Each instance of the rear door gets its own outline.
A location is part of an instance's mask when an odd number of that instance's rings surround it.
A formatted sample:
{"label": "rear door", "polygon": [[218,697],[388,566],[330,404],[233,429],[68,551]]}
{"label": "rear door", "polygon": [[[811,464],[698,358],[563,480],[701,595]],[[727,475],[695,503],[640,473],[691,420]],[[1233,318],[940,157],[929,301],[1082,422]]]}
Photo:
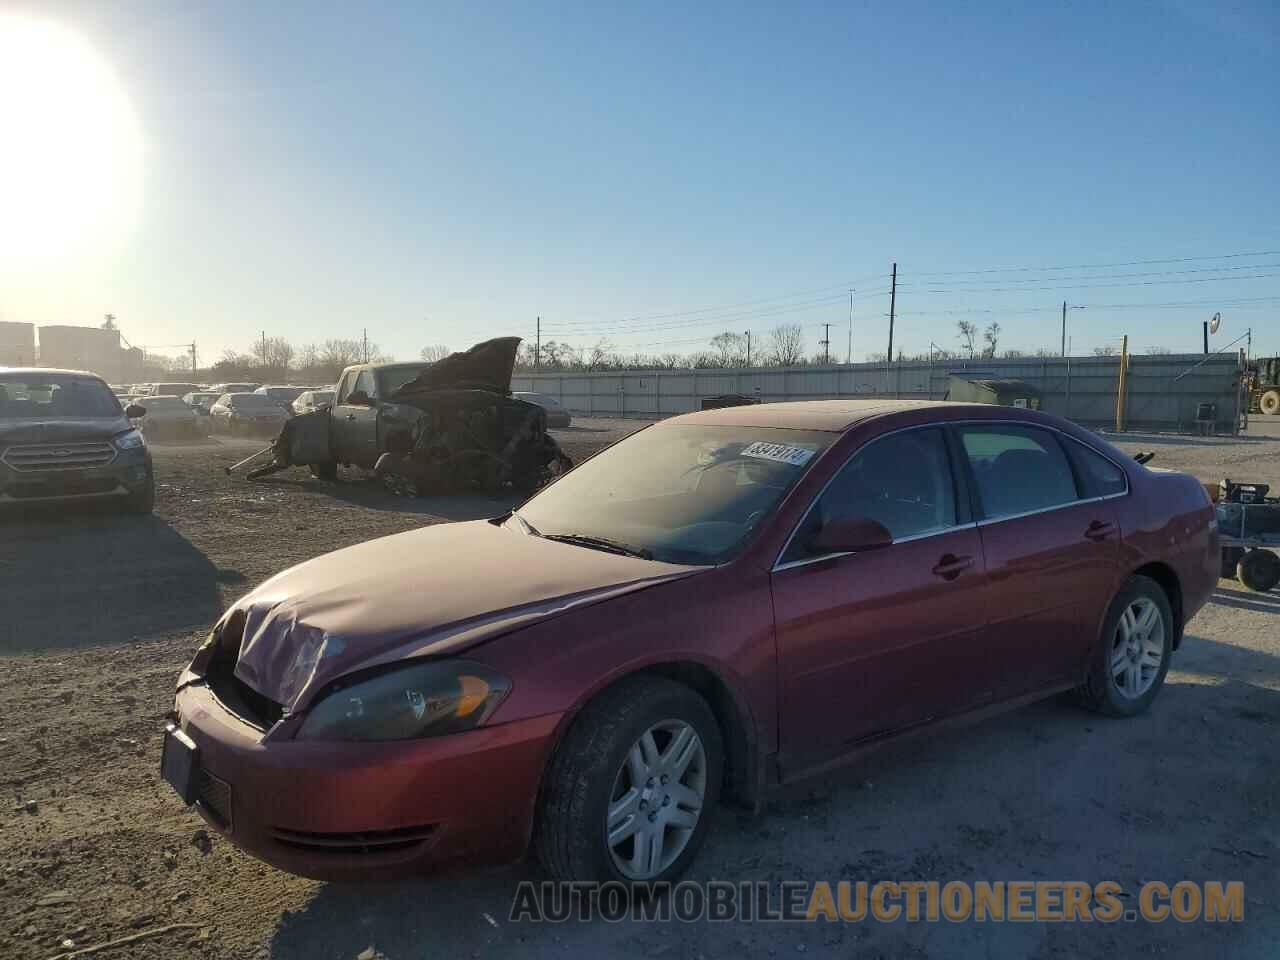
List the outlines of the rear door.
{"label": "rear door", "polygon": [[[935,426],[899,431],[870,441],[855,453],[824,490],[797,529],[772,575],[779,665],[781,762],[784,777],[841,755],[860,742],[967,707],[989,690],[988,663],[979,645],[985,617],[983,561],[980,537],[970,519],[963,487],[958,487],[944,430]],[[831,518],[869,517],[885,525],[895,537],[893,545],[864,553],[815,556],[806,543]]]}
{"label": "rear door", "polygon": [[1087,652],[1116,587],[1120,557],[1118,520],[1111,495],[1100,495],[1078,474],[1065,445],[1077,443],[1050,430],[1019,423],[999,424],[961,424],[954,427],[967,468],[990,586],[989,626],[984,646],[999,670],[996,693],[1001,699],[1079,680]]}
{"label": "rear door", "polygon": [[342,374],[339,381],[334,405],[331,410],[331,433],[335,460],[344,463],[355,463],[358,444],[355,435],[354,426],[359,412],[355,405],[348,404],[347,399],[353,391],[358,374],[357,369],[349,369]]}

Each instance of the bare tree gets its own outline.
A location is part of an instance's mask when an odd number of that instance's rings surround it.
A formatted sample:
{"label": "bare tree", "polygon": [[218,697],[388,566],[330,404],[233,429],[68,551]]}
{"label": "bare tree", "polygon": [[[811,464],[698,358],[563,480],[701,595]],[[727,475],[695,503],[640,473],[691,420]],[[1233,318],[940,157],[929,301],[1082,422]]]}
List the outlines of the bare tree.
{"label": "bare tree", "polygon": [[978,332],[976,324],[962,319],[957,322],[958,337],[961,341],[964,349],[967,350],[969,358],[973,357],[975,351]]}
{"label": "bare tree", "polygon": [[780,366],[794,366],[800,362],[804,353],[804,344],[802,327],[798,324],[780,324],[769,333],[769,353],[773,363]]}
{"label": "bare tree", "polygon": [[313,372],[319,364],[320,353],[319,348],[316,344],[312,343],[301,346],[298,350],[296,357],[296,366],[299,371]]}
{"label": "bare tree", "polygon": [[433,363],[438,361],[449,355],[451,351],[446,346],[437,344],[423,347],[420,353],[421,360]]}
{"label": "bare tree", "polygon": [[1057,358],[1060,356],[1059,352],[1048,348],[1038,348],[1033,355],[1037,358]]}
{"label": "bare tree", "polygon": [[712,338],[710,342],[715,354],[719,361],[718,366],[733,367],[744,365],[745,361],[746,338],[741,334],[730,332],[723,332]]}
{"label": "bare tree", "polygon": [[1093,355],[1109,357],[1118,355],[1119,350],[1115,345],[1107,344],[1093,348]]}
{"label": "bare tree", "polygon": [[276,375],[279,380],[287,379],[289,366],[293,359],[295,349],[284,337],[268,337],[253,341],[252,355],[259,366],[268,375]]}
{"label": "bare tree", "polygon": [[1001,328],[1000,324],[996,321],[992,321],[983,332],[983,340],[987,345],[983,352],[984,358],[994,358],[996,355]]}
{"label": "bare tree", "polygon": [[1162,356],[1171,354],[1172,350],[1165,346],[1158,345],[1149,347],[1146,351],[1148,355],[1158,355]]}

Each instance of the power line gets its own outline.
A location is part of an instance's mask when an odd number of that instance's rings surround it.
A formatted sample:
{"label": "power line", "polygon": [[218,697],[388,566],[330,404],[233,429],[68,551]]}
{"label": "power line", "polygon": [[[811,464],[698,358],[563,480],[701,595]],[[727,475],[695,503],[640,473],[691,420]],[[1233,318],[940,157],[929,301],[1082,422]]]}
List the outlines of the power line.
{"label": "power line", "polygon": [[883,275],[874,276],[771,297],[760,298],[715,306],[657,314],[639,315],[611,320],[580,320],[560,321],[556,326],[595,326],[601,324],[622,324],[690,317],[711,313],[732,312],[744,307],[789,300],[840,289],[839,299],[843,302],[848,286],[888,279]]}
{"label": "power line", "polygon": [[[1116,309],[1177,309],[1213,306],[1231,306],[1239,308],[1261,307],[1265,304],[1280,301],[1280,295],[1249,298],[1217,298],[1197,300],[1149,303],[1093,304],[1078,304],[1072,306],[1093,310]],[[980,308],[964,308],[898,312],[897,317],[908,316],[954,315],[969,314],[1021,314],[1047,312],[1058,313],[1060,306],[1046,307]]]}
{"label": "power line", "polygon": [[963,289],[916,289],[909,291],[914,294],[947,294],[1002,293],[1011,292],[1022,293],[1040,291],[1095,289],[1123,287],[1139,287],[1251,280],[1280,277],[1280,273],[1266,273],[1240,276],[1225,276],[1171,280],[1134,281],[1130,282],[1041,286],[1020,288],[1000,287],[987,287]]}
{"label": "power line", "polygon": [[[1106,274],[1094,276],[1068,277],[1036,277],[1024,279],[1013,279],[997,281],[1001,283],[1018,284],[1026,284],[1084,280],[1088,281],[1125,279],[1145,277],[1158,277],[1207,273],[1227,273],[1250,270],[1270,269],[1280,267],[1280,263],[1265,263],[1242,266],[1199,268],[1181,270],[1140,272],[1124,274]],[[989,283],[989,280],[955,280],[946,282],[951,285]],[[899,283],[899,287],[917,285],[909,281],[905,283]]]}
{"label": "power line", "polygon": [[1122,262],[1095,264],[1081,264],[1028,267],[993,268],[953,271],[919,272],[916,276],[951,276],[1023,272],[1043,272],[1080,269],[1104,269],[1120,267],[1154,265],[1195,262],[1209,260],[1221,260],[1280,255],[1280,250],[1268,250],[1251,252],[1190,257],[1139,260]]}

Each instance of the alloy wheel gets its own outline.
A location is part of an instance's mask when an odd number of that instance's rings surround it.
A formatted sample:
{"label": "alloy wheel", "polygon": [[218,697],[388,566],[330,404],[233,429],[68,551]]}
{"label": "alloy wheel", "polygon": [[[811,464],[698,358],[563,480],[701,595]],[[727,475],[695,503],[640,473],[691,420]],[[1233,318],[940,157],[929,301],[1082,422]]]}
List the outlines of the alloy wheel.
{"label": "alloy wheel", "polygon": [[1151,688],[1159,675],[1165,653],[1165,625],[1160,609],[1154,601],[1147,597],[1139,597],[1126,607],[1116,626],[1109,661],[1111,677],[1116,690],[1124,699],[1133,700],[1140,698]]}
{"label": "alloy wheel", "polygon": [[612,862],[621,874],[632,881],[652,880],[672,865],[688,846],[701,816],[707,790],[707,761],[705,749],[695,729],[685,721],[671,719],[652,725],[632,746],[615,778],[607,810],[606,841]]}

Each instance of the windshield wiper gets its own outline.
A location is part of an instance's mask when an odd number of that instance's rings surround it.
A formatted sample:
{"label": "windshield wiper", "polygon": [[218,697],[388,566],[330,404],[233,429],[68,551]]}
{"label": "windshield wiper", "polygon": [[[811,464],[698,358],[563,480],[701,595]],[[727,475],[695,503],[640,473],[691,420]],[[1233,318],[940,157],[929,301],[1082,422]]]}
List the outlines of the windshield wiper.
{"label": "windshield wiper", "polygon": [[537,537],[542,537],[541,533],[531,524],[520,515],[517,510],[513,509],[510,512],[510,517],[516,520],[520,525],[526,534]]}
{"label": "windshield wiper", "polygon": [[548,534],[542,536],[546,539],[622,555],[635,557],[646,560],[654,560],[653,553],[649,549],[605,538],[582,534]]}

